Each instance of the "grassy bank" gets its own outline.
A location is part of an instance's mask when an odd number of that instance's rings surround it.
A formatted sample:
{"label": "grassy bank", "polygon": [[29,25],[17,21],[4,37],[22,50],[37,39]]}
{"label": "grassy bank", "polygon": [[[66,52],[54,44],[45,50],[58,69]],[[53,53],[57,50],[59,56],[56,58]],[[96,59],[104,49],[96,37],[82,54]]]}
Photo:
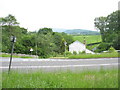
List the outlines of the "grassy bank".
{"label": "grassy bank", "polygon": [[[30,56],[21,56],[13,55],[14,58],[34,58]],[[10,54],[1,54],[0,57],[10,57]]]}
{"label": "grassy bank", "polygon": [[86,54],[72,55],[68,56],[69,59],[75,59],[84,58],[82,59],[87,58],[109,58],[120,57],[120,54],[116,53],[102,53],[100,54]]}
{"label": "grassy bank", "polygon": [[88,71],[76,72],[78,73],[68,71],[64,72],[53,72],[55,73],[49,72],[39,72],[29,73],[25,73],[11,72],[8,76],[8,73],[7,72],[3,72],[2,76],[3,81],[2,82],[2,87],[5,88],[118,88],[118,71],[115,69],[109,70],[105,70],[101,69],[100,71]]}

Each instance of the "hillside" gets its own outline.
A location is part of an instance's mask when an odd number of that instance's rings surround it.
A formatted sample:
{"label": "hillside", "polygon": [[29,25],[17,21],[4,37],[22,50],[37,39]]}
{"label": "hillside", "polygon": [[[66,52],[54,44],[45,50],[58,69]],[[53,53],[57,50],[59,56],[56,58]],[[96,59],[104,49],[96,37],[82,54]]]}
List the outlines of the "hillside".
{"label": "hillside", "polygon": [[61,32],[59,33],[66,31],[66,29],[58,28],[52,28],[53,32]]}
{"label": "hillside", "polygon": [[75,29],[71,30],[68,30],[64,31],[65,33],[75,35],[100,35],[100,33],[96,31],[87,30],[81,29]]}

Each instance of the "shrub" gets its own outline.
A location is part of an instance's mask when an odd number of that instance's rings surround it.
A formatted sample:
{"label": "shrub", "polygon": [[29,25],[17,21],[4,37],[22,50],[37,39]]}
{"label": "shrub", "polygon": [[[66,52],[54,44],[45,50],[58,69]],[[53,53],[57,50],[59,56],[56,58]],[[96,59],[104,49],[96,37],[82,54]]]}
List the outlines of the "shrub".
{"label": "shrub", "polygon": [[108,50],[112,44],[110,43],[106,43],[104,42],[100,44],[95,51],[96,52],[100,52]]}
{"label": "shrub", "polygon": [[53,52],[52,51],[51,56],[56,57],[57,55],[57,53]]}
{"label": "shrub", "polygon": [[83,51],[82,50],[81,54],[85,54],[87,52]]}
{"label": "shrub", "polygon": [[72,53],[68,51],[66,51],[65,54],[68,55],[72,55]]}
{"label": "shrub", "polygon": [[111,53],[114,52],[118,52],[111,46],[108,51]]}
{"label": "shrub", "polygon": [[72,52],[74,53],[72,54],[77,55],[77,52],[75,51]]}

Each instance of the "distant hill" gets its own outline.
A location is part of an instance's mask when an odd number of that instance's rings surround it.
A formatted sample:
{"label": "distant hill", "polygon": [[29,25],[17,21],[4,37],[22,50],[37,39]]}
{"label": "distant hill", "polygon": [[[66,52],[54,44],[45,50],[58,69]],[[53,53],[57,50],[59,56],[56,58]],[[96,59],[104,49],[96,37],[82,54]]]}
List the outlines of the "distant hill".
{"label": "distant hill", "polygon": [[65,32],[66,30],[67,29],[56,28],[52,28],[53,32]]}
{"label": "distant hill", "polygon": [[64,32],[68,34],[75,35],[100,35],[100,33],[96,31],[87,30],[83,29],[63,29],[57,28],[53,28],[53,32]]}
{"label": "distant hill", "polygon": [[64,31],[65,33],[75,35],[100,35],[100,32],[88,30],[80,29],[74,29],[72,30],[68,30]]}

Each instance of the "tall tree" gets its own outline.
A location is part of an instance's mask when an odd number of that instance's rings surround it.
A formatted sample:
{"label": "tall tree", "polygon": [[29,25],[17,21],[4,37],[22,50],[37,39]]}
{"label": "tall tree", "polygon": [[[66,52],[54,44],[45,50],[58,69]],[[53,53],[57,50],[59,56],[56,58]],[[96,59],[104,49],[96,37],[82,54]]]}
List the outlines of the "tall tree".
{"label": "tall tree", "polygon": [[94,21],[95,27],[96,27],[100,30],[101,38],[102,36],[102,41],[105,42],[105,37],[106,25],[107,24],[106,21],[106,17],[99,17],[94,19],[95,23]]}
{"label": "tall tree", "polygon": [[0,21],[0,25],[2,25],[2,30],[4,30],[4,28],[8,28],[7,29],[10,35],[13,35],[14,33],[13,25],[14,26],[18,26],[19,24],[16,19],[13,15],[10,14],[4,18],[1,18]]}
{"label": "tall tree", "polygon": [[112,46],[117,49],[120,49],[120,44],[119,40],[120,36],[120,10],[118,10],[110,14],[106,17],[101,17],[95,18],[95,25],[100,31],[102,39],[102,41],[107,43],[111,43]]}

